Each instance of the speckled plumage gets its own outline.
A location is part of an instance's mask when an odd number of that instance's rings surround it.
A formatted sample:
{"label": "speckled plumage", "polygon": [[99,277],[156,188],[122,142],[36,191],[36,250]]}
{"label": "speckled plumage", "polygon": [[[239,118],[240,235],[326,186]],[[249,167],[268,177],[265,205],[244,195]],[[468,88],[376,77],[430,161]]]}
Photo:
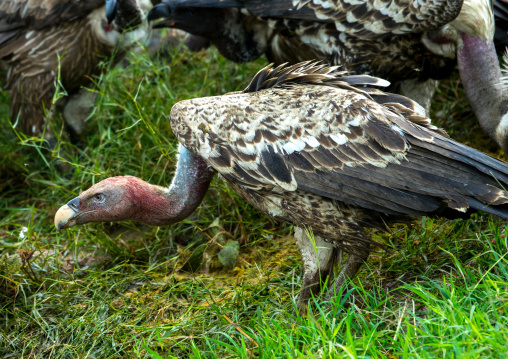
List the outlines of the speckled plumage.
{"label": "speckled plumage", "polygon": [[[486,17],[488,21],[493,21],[491,13],[471,0],[465,0],[463,9],[463,0],[434,0],[418,1],[402,0],[389,2],[376,0],[353,1],[347,0],[284,0],[274,1],[240,0],[233,2],[187,0],[183,1],[166,0],[162,3],[173,7],[172,25],[190,32],[204,30],[199,35],[212,37],[217,34],[218,47],[225,56],[236,61],[248,61],[266,52],[270,60],[278,64],[285,62],[295,63],[306,60],[321,59],[332,65],[343,65],[350,71],[378,76],[394,82],[410,79],[421,81],[449,76],[455,64],[452,39],[448,39],[447,43],[438,44],[432,43],[433,39],[442,37],[456,31],[455,23],[463,23],[463,17],[469,16],[468,6],[474,8],[475,16]],[[186,8],[193,8],[195,21],[177,21]],[[203,26],[206,16],[217,19],[216,32]],[[236,22],[235,27],[243,26],[242,31],[231,32],[231,22],[234,17]],[[484,35],[485,29],[474,26],[472,30]],[[243,47],[251,49],[256,46],[257,51],[242,51]],[[207,11],[199,12],[199,7],[204,7]],[[226,6],[232,8],[218,10]]]}
{"label": "speckled plumage", "polygon": [[[432,125],[418,104],[401,96],[382,92],[379,87],[387,86],[387,82],[373,77],[348,75],[333,68],[306,62],[291,67],[264,68],[244,91],[220,96],[182,101],[174,106],[171,113],[171,125],[180,142],[221,174],[240,195],[257,208],[275,217],[292,223],[299,228],[297,241],[304,257],[304,268],[319,267],[305,261],[313,260],[302,234],[305,227],[311,227],[317,236],[331,245],[326,251],[345,251],[351,254],[348,266],[339,277],[342,285],[345,278],[353,275],[366,257],[372,242],[365,228],[380,228],[397,221],[410,221],[416,215],[447,215],[479,209],[508,218],[508,194],[500,186],[508,187],[508,165],[453,141]],[[315,288],[317,273],[304,274],[304,288]],[[337,256],[324,253],[324,257],[333,262]],[[301,299],[308,299],[309,291]]]}
{"label": "speckled plumage", "polygon": [[[64,116],[75,132],[81,132],[84,120],[90,113],[94,97],[79,91],[82,86],[91,86],[93,77],[100,74],[99,63],[110,58],[121,39],[121,32],[129,26],[138,27],[143,19],[142,10],[147,11],[148,0],[136,1],[120,1],[123,8],[123,15],[118,14],[111,25],[107,24],[104,4],[104,0],[79,1],[75,0],[3,0],[0,4],[0,63],[6,70],[6,80],[4,88],[11,93],[11,121],[18,124],[19,128],[28,135],[40,136],[47,128],[57,81],[63,86],[70,99],[64,106],[82,106],[76,111],[71,108],[64,108]],[[121,48],[114,61],[121,59],[124,53]],[[45,136],[48,140],[52,135],[48,131]],[[83,107],[82,101],[88,103],[88,108]],[[145,32],[140,29],[138,37]]]}
{"label": "speckled plumage", "polygon": [[293,5],[299,8],[306,6],[314,11],[316,18],[331,21],[335,23],[339,31],[344,31],[362,37],[370,38],[374,35],[397,34],[421,32],[442,26],[456,18],[461,9],[463,0],[452,1],[448,0],[409,1],[405,0],[391,2],[375,0],[362,1],[352,0],[292,0]]}
{"label": "speckled plumage", "polygon": [[151,18],[165,17],[157,26],[173,26],[198,35],[208,37],[224,56],[234,61],[246,62],[266,53],[269,60],[277,64],[319,59],[357,74],[368,74],[386,79],[392,83],[391,91],[398,92],[415,100],[428,111],[438,80],[450,76],[457,63],[467,96],[482,127],[504,150],[508,151],[508,93],[500,84],[501,75],[493,44],[494,22],[490,0],[405,0],[391,1],[369,0],[227,0],[165,0],[151,11]]}

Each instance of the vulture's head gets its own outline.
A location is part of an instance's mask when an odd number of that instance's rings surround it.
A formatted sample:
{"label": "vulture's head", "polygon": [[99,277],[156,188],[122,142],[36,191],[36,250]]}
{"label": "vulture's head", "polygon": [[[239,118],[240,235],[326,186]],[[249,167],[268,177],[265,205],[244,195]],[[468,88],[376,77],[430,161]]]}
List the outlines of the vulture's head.
{"label": "vulture's head", "polygon": [[[152,6],[149,0],[106,0],[105,7],[97,9],[89,15],[90,23],[98,37],[104,43],[110,46],[115,47],[119,44],[127,46],[146,37],[148,33],[148,26],[146,20],[146,15]],[[127,33],[127,36],[122,36],[123,33]]]}
{"label": "vulture's head", "polygon": [[461,79],[469,101],[483,129],[508,153],[508,92],[503,84],[500,67],[493,40],[495,28],[494,17],[490,0],[464,0],[459,14],[452,22],[436,30],[426,32],[421,39],[429,50],[439,55],[457,59]]}
{"label": "vulture's head", "polygon": [[[58,210],[55,216],[55,225],[58,230],[80,224],[95,222],[113,222],[127,220],[138,220],[142,219],[143,210],[147,199],[157,197],[156,187],[138,178],[130,176],[120,176],[108,178],[94,185],[69,202]],[[148,196],[143,199],[143,195]]]}
{"label": "vulture's head", "polygon": [[112,25],[119,32],[127,31],[138,27],[142,24],[146,17],[146,14],[152,6],[149,0],[106,0],[106,17],[108,24]]}
{"label": "vulture's head", "polygon": [[71,227],[75,225],[93,222],[112,222],[130,220],[153,225],[169,225],[180,221],[188,217],[199,205],[208,189],[215,172],[211,170],[201,157],[193,154],[180,145],[177,166],[171,185],[167,188],[151,184],[132,176],[121,176],[108,178],[94,185],[66,204],[57,211],[54,221],[58,230]]}

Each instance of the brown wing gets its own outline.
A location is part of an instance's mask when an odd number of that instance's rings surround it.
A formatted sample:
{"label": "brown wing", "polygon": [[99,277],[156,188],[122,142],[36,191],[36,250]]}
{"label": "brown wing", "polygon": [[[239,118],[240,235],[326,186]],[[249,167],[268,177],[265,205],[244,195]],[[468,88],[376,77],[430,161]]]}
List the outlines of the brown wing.
{"label": "brown wing", "polygon": [[462,7],[463,0],[433,0],[419,1],[407,0],[389,1],[367,0],[362,1],[336,0],[319,1],[313,0],[242,0],[245,6],[253,15],[263,17],[281,17],[322,22],[330,22],[335,23],[339,31],[354,34],[359,37],[370,37],[378,35],[410,33],[417,33],[440,27],[450,22],[457,17]]}
{"label": "brown wing", "polygon": [[87,15],[93,10],[97,8],[105,5],[105,0],[20,0],[2,0],[0,3],[0,58],[3,58],[1,48],[11,41],[27,31],[40,29],[65,23]]}
{"label": "brown wing", "polygon": [[[370,100],[357,98],[351,104],[351,109],[342,111],[342,116],[355,119],[342,130],[335,129],[330,131],[316,126],[311,130],[303,130],[306,126],[305,120],[294,123],[292,131],[278,135],[279,131],[262,126],[251,135],[247,133],[242,141],[218,143],[207,161],[227,179],[251,188],[263,188],[278,191],[298,189],[385,213],[400,215],[404,214],[423,215],[437,211],[444,200],[453,209],[465,211],[470,207],[481,209],[487,205],[494,205],[508,202],[507,193],[499,188],[501,184],[508,188],[508,168],[497,161],[439,135],[428,132],[409,123],[399,115],[389,110],[384,110],[376,114],[377,109],[369,104]],[[338,93],[334,98],[340,104],[340,97]],[[246,156],[245,149],[249,149],[253,153]]]}
{"label": "brown wing", "polygon": [[266,69],[256,76],[244,93],[237,93],[225,96],[184,101],[172,109],[172,127],[184,146],[203,157],[211,166],[229,180],[250,189],[279,192],[301,190],[380,212],[397,215],[425,215],[436,211],[444,204],[455,210],[464,211],[471,207],[508,217],[508,208],[495,206],[508,203],[508,194],[500,188],[508,188],[508,166],[486,155],[448,139],[432,129],[427,119],[406,106],[411,100],[401,101],[401,96],[386,94],[374,89],[366,90],[362,86],[375,84],[375,79],[364,76],[337,77],[334,81],[315,81],[324,75],[319,68],[313,72],[294,67],[289,71],[280,71],[272,77]]}
{"label": "brown wing", "polygon": [[49,72],[45,72],[35,76],[16,76],[10,85],[10,106],[10,119],[17,130],[20,130],[28,136],[39,136],[46,130],[47,122],[43,120],[48,116],[51,110],[53,95],[55,90],[54,83],[54,76]]}
{"label": "brown wing", "polygon": [[385,1],[373,0],[356,1],[344,0],[330,0],[324,1],[308,0],[184,0],[164,0],[167,4],[173,2],[178,6],[201,7],[243,7],[249,10],[253,16],[279,18],[288,18],[326,23],[335,23],[339,31],[367,38],[389,34],[418,33],[445,25],[457,17],[462,7],[463,0],[423,0],[418,1],[410,0]]}
{"label": "brown wing", "polygon": [[336,25],[338,30],[361,37],[371,37],[376,35],[391,34],[416,33],[438,28],[450,22],[457,17],[462,7],[463,0],[425,0],[421,1],[407,0],[390,1],[368,0],[361,1],[335,0],[320,1],[312,0],[299,0],[299,7],[305,6],[314,10],[318,18],[324,18],[332,20]]}

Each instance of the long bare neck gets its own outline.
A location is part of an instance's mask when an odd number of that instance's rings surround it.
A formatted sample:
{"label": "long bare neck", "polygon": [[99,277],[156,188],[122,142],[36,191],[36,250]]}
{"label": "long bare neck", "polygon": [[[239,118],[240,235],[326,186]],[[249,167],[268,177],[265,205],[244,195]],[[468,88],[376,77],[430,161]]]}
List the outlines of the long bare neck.
{"label": "long bare neck", "polygon": [[139,221],[155,225],[169,225],[180,221],[186,218],[194,212],[201,202],[206,192],[215,173],[203,160],[200,156],[195,155],[180,145],[176,173],[169,188],[152,185],[150,190],[146,192],[140,202],[142,209],[139,213]]}
{"label": "long bare neck", "polygon": [[463,45],[458,52],[458,63],[461,79],[468,99],[482,127],[491,137],[495,139],[505,152],[508,151],[508,137],[506,119],[506,115],[508,112],[508,94],[504,87],[502,80],[502,76],[493,42],[488,42],[479,38],[469,37],[463,33]]}

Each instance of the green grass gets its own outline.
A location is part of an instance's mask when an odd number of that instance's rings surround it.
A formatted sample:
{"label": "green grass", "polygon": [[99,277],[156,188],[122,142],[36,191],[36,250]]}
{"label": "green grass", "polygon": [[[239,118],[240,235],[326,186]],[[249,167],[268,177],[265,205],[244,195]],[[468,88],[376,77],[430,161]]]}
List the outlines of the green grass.
{"label": "green grass", "polygon": [[[60,120],[55,121],[54,129],[61,141],[53,153],[43,148],[39,140],[16,135],[8,120],[8,96],[2,92],[0,97],[0,358],[107,358],[130,357],[153,358],[301,358],[467,358],[508,356],[508,249],[502,220],[479,214],[467,222],[425,219],[410,227],[398,226],[389,233],[377,233],[378,239],[392,246],[390,250],[373,254],[348,291],[328,305],[316,299],[307,318],[294,314],[294,302],[301,285],[300,259],[291,236],[291,227],[268,218],[245,203],[220,180],[215,180],[201,207],[188,220],[170,227],[151,227],[135,223],[84,225],[57,234],[52,221],[57,208],[94,183],[113,175],[134,175],[155,184],[169,185],[174,170],[176,141],[169,127],[170,106],[181,99],[215,95],[242,89],[266,60],[240,66],[225,60],[214,50],[192,54],[178,47],[172,53],[172,59],[155,62],[142,53],[130,55],[131,65],[113,70],[98,81],[100,97],[86,128],[83,152],[69,144]],[[442,84],[433,104],[433,119],[455,138],[497,156],[502,156],[480,130],[455,79]],[[221,243],[230,238],[242,243],[234,270],[224,268],[216,258]],[[205,274],[199,270],[203,252],[211,258]],[[70,169],[62,173],[56,166],[64,158]],[[28,227],[23,239],[19,235],[23,227]]]}

